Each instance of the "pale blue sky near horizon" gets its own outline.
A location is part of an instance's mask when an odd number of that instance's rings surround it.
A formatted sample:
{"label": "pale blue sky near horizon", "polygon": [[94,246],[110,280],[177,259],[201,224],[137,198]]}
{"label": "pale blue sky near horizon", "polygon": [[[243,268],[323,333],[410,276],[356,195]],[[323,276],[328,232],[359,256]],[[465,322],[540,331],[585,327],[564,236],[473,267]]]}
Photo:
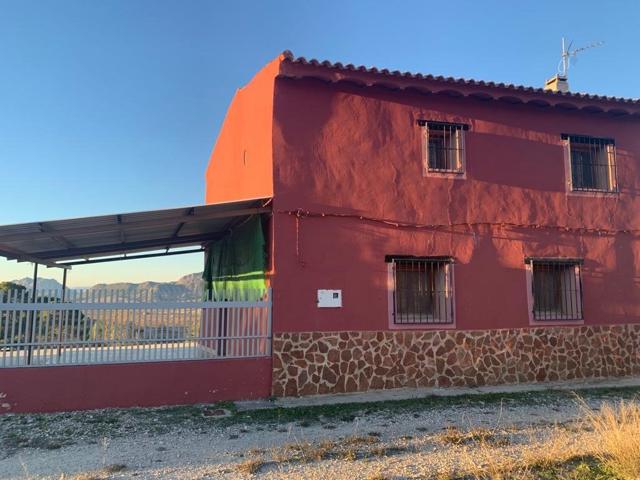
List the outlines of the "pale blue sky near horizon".
{"label": "pale blue sky near horizon", "polygon": [[[200,204],[204,199],[204,170],[234,90],[246,83],[258,69],[287,48],[303,56],[398,70],[539,86],[557,70],[562,35],[580,46],[603,40],[605,45],[583,53],[569,75],[572,91],[638,98],[640,2],[632,1],[571,1],[458,1],[450,5],[437,1],[308,1],[92,0],[0,0],[0,157],[1,161],[0,224],[5,224]],[[100,282],[157,280],[166,281],[201,269],[201,254],[80,267],[70,273],[71,286],[85,286]],[[0,281],[31,275],[32,265],[0,260]],[[42,268],[40,276],[60,278],[60,272]]]}

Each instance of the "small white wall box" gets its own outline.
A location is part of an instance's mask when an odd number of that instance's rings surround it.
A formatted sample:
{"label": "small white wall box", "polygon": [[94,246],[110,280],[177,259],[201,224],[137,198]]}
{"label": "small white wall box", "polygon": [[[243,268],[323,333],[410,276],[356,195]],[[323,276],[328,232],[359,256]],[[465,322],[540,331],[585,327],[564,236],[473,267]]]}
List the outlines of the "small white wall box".
{"label": "small white wall box", "polygon": [[333,290],[319,289],[317,292],[317,304],[319,308],[338,308],[342,307],[342,290]]}

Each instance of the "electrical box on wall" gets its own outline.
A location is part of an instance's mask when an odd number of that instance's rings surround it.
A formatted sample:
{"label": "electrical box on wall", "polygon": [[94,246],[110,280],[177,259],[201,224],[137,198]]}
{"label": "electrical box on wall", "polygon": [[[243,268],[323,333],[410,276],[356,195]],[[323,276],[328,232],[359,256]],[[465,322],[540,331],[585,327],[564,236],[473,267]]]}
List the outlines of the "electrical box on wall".
{"label": "electrical box on wall", "polygon": [[333,290],[319,289],[317,292],[317,304],[319,308],[338,308],[342,307],[342,290]]}

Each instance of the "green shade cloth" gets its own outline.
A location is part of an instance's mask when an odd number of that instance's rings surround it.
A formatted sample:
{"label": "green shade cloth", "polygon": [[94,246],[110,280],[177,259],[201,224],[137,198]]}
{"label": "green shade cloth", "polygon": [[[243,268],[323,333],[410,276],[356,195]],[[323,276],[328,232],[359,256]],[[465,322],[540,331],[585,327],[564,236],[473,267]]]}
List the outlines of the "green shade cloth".
{"label": "green shade cloth", "polygon": [[230,299],[241,300],[257,300],[262,297],[266,289],[266,269],[265,240],[260,216],[256,215],[230,232],[223,238],[208,245],[206,251],[205,267],[203,277],[207,286],[213,293],[213,299],[218,300]]}

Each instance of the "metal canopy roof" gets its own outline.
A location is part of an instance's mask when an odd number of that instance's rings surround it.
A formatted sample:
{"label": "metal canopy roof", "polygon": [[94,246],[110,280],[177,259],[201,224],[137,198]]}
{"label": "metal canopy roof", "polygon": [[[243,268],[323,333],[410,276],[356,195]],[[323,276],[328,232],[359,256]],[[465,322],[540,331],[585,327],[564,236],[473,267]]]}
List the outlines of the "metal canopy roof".
{"label": "metal canopy roof", "polygon": [[220,237],[252,215],[269,212],[269,199],[256,199],[244,201],[140,212],[115,214],[53,221],[47,221],[0,226],[0,255],[12,260],[32,262],[53,267],[69,268],[71,264],[92,263],[91,259],[103,257],[100,261],[107,261],[104,257],[121,255],[112,260],[123,260],[130,253],[165,249],[164,254],[172,254],[169,249],[177,247],[198,246]]}

